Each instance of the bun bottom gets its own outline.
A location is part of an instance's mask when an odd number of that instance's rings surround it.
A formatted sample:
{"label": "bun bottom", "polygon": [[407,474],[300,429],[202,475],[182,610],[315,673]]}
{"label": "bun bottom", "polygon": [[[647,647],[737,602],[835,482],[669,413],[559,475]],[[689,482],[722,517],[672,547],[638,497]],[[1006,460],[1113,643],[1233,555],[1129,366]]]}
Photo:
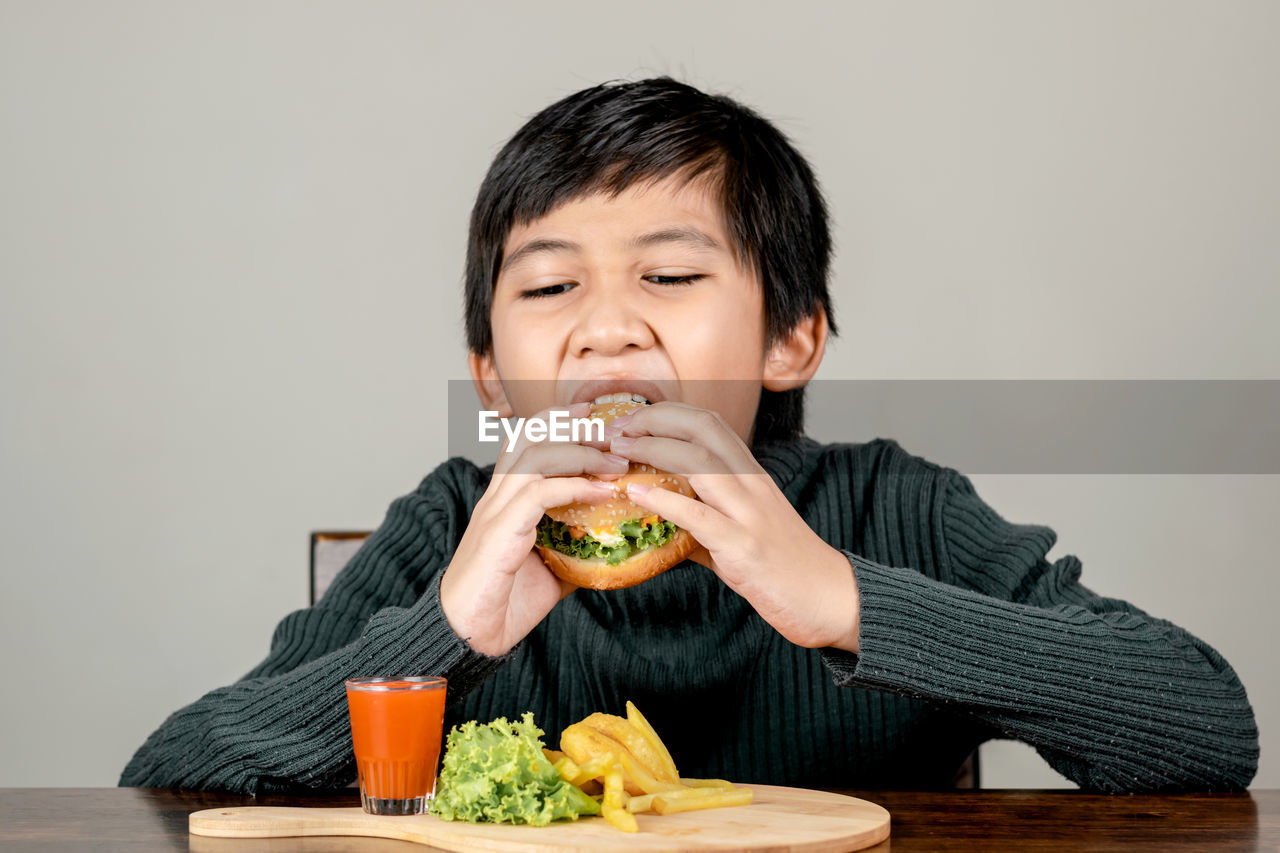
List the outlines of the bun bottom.
{"label": "bun bottom", "polygon": [[615,565],[609,565],[604,558],[580,559],[542,545],[536,546],[544,562],[552,572],[562,579],[581,587],[600,590],[622,589],[639,584],[673,567],[685,559],[699,545],[693,536],[681,528],[670,541],[659,547],[646,549]]}

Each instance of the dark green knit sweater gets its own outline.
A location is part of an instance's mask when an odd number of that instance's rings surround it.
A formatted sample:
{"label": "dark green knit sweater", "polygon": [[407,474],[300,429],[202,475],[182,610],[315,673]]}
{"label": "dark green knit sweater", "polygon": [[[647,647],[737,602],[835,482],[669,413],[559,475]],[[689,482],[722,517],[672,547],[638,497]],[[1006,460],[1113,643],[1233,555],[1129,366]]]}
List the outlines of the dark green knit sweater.
{"label": "dark green knit sweater", "polygon": [[217,789],[246,792],[343,786],[355,778],[343,680],[359,675],[439,674],[449,678],[448,723],[533,711],[551,746],[563,728],[595,711],[623,713],[625,700],[633,699],[668,743],[683,775],[764,783],[859,787],[944,787],[966,755],[984,739],[1009,736],[1032,744],[1055,769],[1085,788],[1111,792],[1245,788],[1257,770],[1257,729],[1244,689],[1225,660],[1199,639],[1122,601],[1099,596],[1079,584],[1081,564],[1075,556],[1044,560],[1057,536],[1049,527],[1008,523],[977,496],[968,477],[905,452],[892,440],[825,445],[805,438],[759,448],[756,455],[812,529],[849,557],[861,600],[860,654],[806,649],[789,644],[710,571],[689,561],[635,588],[609,592],[579,590],[561,602],[523,642],[501,659],[477,654],[452,632],[439,607],[438,582],[492,473],[458,457],[441,464],[414,492],[401,498],[316,606],[291,613],[276,628],[269,655],[241,681],[214,691],[169,717],[126,766],[119,784]]}

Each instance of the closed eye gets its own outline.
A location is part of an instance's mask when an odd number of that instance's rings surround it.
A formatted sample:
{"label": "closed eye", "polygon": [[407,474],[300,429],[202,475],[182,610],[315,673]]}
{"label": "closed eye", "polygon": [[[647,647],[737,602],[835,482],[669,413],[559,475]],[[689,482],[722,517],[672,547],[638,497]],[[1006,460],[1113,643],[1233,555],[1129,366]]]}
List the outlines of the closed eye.
{"label": "closed eye", "polygon": [[661,276],[657,275],[645,277],[649,280],[657,284],[668,285],[679,285],[690,284],[698,280],[705,278],[706,276],[699,274],[684,276]]}
{"label": "closed eye", "polygon": [[[520,299],[534,299],[559,295],[578,285],[572,282],[563,282],[525,291],[520,294]],[[648,281],[665,286],[679,286],[691,284],[706,277],[703,273],[684,276],[664,276],[656,275],[643,277]]]}
{"label": "closed eye", "polygon": [[577,285],[570,282],[559,283],[525,291],[520,294],[520,299],[533,299],[557,295],[564,292]]}

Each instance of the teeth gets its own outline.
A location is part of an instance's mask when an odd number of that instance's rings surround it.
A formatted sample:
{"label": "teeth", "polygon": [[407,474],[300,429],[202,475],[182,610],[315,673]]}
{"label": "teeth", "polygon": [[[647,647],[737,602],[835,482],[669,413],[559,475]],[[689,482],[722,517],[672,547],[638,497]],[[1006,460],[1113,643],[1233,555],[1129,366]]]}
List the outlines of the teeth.
{"label": "teeth", "polygon": [[614,403],[631,402],[638,402],[644,404],[649,404],[648,399],[638,393],[628,392],[618,392],[599,396],[593,401],[593,405],[601,405]]}

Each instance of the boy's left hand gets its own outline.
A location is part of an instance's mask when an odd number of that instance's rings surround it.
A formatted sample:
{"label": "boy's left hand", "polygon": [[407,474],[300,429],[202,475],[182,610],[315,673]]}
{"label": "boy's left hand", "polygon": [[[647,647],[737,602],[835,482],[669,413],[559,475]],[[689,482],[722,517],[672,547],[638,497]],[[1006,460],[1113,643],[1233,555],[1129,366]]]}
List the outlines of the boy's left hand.
{"label": "boy's left hand", "polygon": [[685,476],[698,495],[697,500],[663,489],[631,485],[627,492],[633,502],[688,530],[702,545],[688,558],[709,567],[733,590],[744,597],[773,628],[792,643],[809,648],[832,647],[858,652],[858,598],[853,569],[845,555],[826,543],[807,525],[740,438],[716,412],[668,400],[642,407],[609,426],[610,452]]}

